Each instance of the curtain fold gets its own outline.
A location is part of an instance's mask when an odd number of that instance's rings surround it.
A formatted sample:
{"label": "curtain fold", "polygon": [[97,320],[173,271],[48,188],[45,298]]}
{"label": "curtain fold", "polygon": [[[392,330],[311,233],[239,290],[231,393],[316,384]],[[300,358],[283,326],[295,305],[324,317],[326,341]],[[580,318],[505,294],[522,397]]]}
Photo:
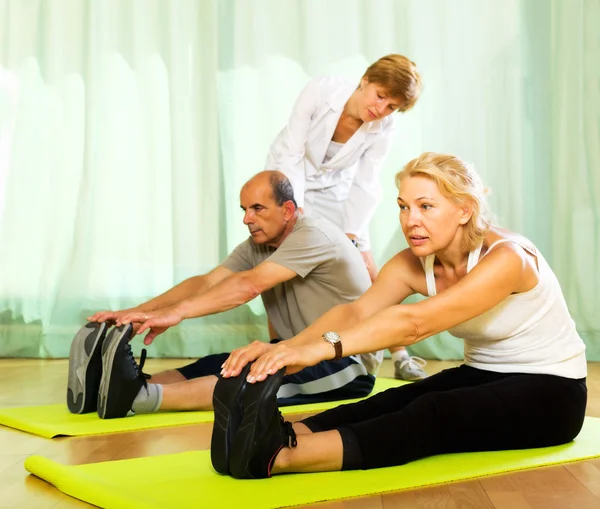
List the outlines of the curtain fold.
{"label": "curtain fold", "polygon": [[[410,159],[425,151],[451,152],[473,162],[492,191],[490,199],[499,224],[522,233],[535,242],[557,274],[591,360],[600,360],[600,200],[600,2],[596,0],[381,0],[375,3],[356,0],[181,0],[159,1],[0,0],[0,356],[65,357],[73,335],[93,311],[128,307],[159,294],[185,278],[213,269],[247,234],[239,208],[239,188],[262,167],[272,139],[285,124],[297,95],[312,76],[338,73],[357,83],[369,63],[390,52],[403,53],[415,61],[423,74],[425,91],[413,111],[398,116],[396,139],[381,176],[385,196],[372,222],[371,235],[375,258],[380,266],[405,245],[398,222],[393,175]],[[266,335],[264,310],[259,299],[228,313],[188,321],[169,331],[149,348],[149,355],[193,357],[231,349]],[[462,357],[462,342],[444,333],[412,347],[412,352],[429,358],[453,359]]]}

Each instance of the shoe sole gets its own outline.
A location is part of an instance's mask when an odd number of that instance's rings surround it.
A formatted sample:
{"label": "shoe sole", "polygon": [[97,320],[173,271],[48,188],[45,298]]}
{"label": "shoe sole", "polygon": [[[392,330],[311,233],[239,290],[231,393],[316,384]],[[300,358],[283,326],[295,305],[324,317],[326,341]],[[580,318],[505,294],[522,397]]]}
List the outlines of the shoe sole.
{"label": "shoe sole", "polygon": [[247,384],[246,379],[250,370],[251,364],[247,364],[238,376],[233,378],[219,378],[213,392],[214,425],[211,440],[211,461],[214,469],[220,474],[229,474],[229,455],[233,439],[241,423],[243,417],[240,399]]}
{"label": "shoe sole", "polygon": [[263,430],[259,428],[259,422],[267,422],[272,416],[264,414],[264,407],[276,398],[277,392],[281,385],[285,374],[285,367],[276,373],[267,377],[265,381],[247,385],[244,394],[243,402],[244,412],[242,422],[234,439],[229,460],[229,469],[233,478],[244,479],[255,478],[248,471],[248,464],[255,448],[255,442],[258,436]]}
{"label": "shoe sole", "polygon": [[397,376],[395,373],[394,377],[395,379],[403,381],[409,381],[411,382],[423,380],[427,378],[427,376],[418,377],[403,377]]}
{"label": "shoe sole", "polygon": [[104,419],[112,417],[107,416],[108,400],[108,395],[113,363],[117,349],[123,338],[130,338],[132,330],[131,324],[126,324],[128,325],[115,328],[109,333],[104,342],[102,349],[102,376],[99,388],[97,402],[97,408],[99,417]]}
{"label": "shoe sole", "polygon": [[78,331],[71,344],[69,358],[69,366],[67,396],[67,405],[70,413],[82,414],[96,411],[97,399],[101,376],[101,372],[94,372],[94,367],[101,367],[101,349],[106,333],[107,327],[106,323],[96,323],[90,322]]}

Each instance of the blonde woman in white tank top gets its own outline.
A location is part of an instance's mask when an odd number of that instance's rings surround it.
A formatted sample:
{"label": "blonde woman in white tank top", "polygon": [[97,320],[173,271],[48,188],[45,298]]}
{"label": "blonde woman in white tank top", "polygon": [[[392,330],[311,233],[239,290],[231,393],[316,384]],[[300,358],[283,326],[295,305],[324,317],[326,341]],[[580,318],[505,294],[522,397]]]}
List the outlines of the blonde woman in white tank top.
{"label": "blonde woman in white tank top", "polygon": [[[396,177],[401,227],[410,247],[397,254],[383,268],[374,284],[358,301],[332,309],[299,335],[266,351],[250,346],[234,351],[224,365],[223,377],[237,376],[249,361],[255,360],[247,373],[248,387],[242,407],[257,403],[256,411],[242,418],[239,435],[234,437],[229,463],[233,477],[268,477],[274,473],[376,468],[402,464],[434,454],[543,447],[565,443],[576,437],[582,427],[587,400],[585,347],[569,314],[560,286],[548,263],[529,240],[489,223],[484,187],[473,168],[456,157],[426,152],[406,165]],[[275,399],[268,395],[279,385],[284,367],[289,374],[338,355],[348,356],[391,347],[410,345],[445,330],[464,341],[465,362],[461,366],[351,404],[332,409],[292,425],[279,420]],[[415,304],[402,304],[405,298],[416,293],[429,297]],[[257,415],[273,415],[272,422],[259,424]],[[260,435],[265,428],[272,432]]]}

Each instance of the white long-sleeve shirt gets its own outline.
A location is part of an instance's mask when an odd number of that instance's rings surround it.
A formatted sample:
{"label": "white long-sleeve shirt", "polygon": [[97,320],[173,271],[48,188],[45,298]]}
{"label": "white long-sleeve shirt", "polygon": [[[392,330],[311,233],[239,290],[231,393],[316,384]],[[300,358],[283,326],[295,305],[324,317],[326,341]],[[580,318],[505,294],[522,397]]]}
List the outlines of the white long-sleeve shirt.
{"label": "white long-sleeve shirt", "polygon": [[331,159],[324,163],[325,155],[344,107],[356,87],[343,78],[334,76],[316,78],[310,81],[297,99],[287,125],[277,136],[270,149],[265,168],[282,172],[290,179],[298,206],[304,206],[304,197],[307,192],[329,189],[344,208],[343,223],[338,225],[345,233],[359,235],[366,230],[382,194],[379,179],[379,173],[391,142],[395,124],[391,115],[362,125]]}

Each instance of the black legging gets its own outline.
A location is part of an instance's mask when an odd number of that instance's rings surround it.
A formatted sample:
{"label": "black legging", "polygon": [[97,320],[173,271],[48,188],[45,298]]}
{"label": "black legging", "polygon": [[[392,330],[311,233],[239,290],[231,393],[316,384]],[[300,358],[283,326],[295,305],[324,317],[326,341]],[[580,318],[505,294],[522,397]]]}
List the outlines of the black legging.
{"label": "black legging", "polygon": [[552,375],[492,372],[463,365],[441,372],[424,380],[388,390],[360,402],[340,406],[303,420],[313,432],[337,429],[341,434],[344,448],[343,469],[367,469],[398,465],[436,454],[532,448],[551,446],[569,442],[577,436],[583,424],[587,399],[585,379],[576,380]]}

